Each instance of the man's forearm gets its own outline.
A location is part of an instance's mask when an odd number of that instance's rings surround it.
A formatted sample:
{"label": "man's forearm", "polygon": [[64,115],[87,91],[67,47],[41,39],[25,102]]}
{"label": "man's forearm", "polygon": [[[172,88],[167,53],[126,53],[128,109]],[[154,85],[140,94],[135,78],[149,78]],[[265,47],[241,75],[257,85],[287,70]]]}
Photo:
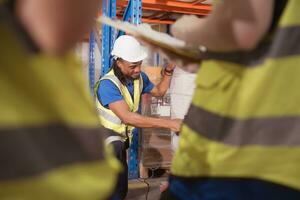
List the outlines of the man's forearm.
{"label": "man's forearm", "polygon": [[143,116],[137,113],[132,112],[128,114],[125,120],[122,121],[125,123],[125,124],[140,128],[163,128],[170,129],[170,120],[168,119],[156,118]]}
{"label": "man's forearm", "polygon": [[173,73],[174,70],[176,66],[174,63],[168,63],[166,67],[163,69],[162,74],[162,79],[160,83],[151,91],[151,93],[153,96],[160,97],[164,96],[168,89],[170,85],[171,80]]}
{"label": "man's forearm", "polygon": [[157,95],[157,97],[161,97],[165,95],[165,94],[169,88],[171,80],[171,77],[173,76],[163,75],[161,82],[156,86],[159,92],[158,91],[159,95]]}

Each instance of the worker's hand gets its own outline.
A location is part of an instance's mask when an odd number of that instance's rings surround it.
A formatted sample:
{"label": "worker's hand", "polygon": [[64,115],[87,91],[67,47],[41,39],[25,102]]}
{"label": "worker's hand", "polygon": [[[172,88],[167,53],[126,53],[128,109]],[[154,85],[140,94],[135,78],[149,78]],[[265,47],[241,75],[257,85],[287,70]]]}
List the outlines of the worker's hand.
{"label": "worker's hand", "polygon": [[193,73],[197,72],[198,69],[200,65],[199,61],[197,61],[191,60],[185,57],[182,57],[166,49],[162,49],[157,46],[155,46],[152,44],[146,41],[142,38],[138,36],[135,36],[142,44],[150,48],[152,51],[157,52],[163,57],[170,61],[174,65],[179,67],[188,72]]}
{"label": "worker's hand", "polygon": [[175,69],[176,65],[175,63],[167,63],[166,68],[166,70],[171,71]]}
{"label": "worker's hand", "polygon": [[[184,15],[175,22],[171,27],[171,31],[173,36],[179,39],[184,40],[187,44],[192,46],[195,45],[203,45],[201,44],[194,44],[196,43],[193,41],[197,41],[198,36],[197,32],[199,31],[198,27],[202,24],[203,24],[204,20],[193,15]],[[201,63],[190,62],[189,60],[183,60],[185,59],[181,60],[181,66],[185,66],[182,68],[186,71],[193,73],[197,72],[199,67],[200,67]]]}
{"label": "worker's hand", "polygon": [[160,192],[163,192],[168,189],[169,185],[168,181],[163,181],[162,183],[161,181],[159,188]]}
{"label": "worker's hand", "polygon": [[171,27],[171,32],[173,36],[177,38],[185,41],[189,44],[194,44],[194,43],[190,41],[195,41],[195,38],[193,37],[197,37],[198,27],[199,24],[203,23],[203,19],[199,18],[194,15],[184,15],[175,22]]}
{"label": "worker's hand", "polygon": [[184,120],[180,119],[172,119],[171,122],[170,130],[174,132],[179,132],[182,124],[182,121]]}

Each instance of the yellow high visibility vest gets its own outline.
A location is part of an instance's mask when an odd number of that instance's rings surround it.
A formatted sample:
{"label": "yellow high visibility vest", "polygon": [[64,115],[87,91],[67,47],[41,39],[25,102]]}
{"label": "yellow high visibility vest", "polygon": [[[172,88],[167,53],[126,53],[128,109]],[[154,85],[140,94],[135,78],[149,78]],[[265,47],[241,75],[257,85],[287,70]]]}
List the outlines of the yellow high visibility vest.
{"label": "yellow high visibility vest", "polygon": [[[101,83],[102,80],[110,80],[119,90],[123,97],[131,112],[136,112],[138,111],[143,87],[143,82],[142,77],[140,74],[140,78],[133,81],[134,92],[133,99],[132,98],[126,86],[120,82],[120,80],[115,76],[114,71],[112,68],[111,70],[96,83],[95,92],[95,96],[97,96],[97,92],[98,88]],[[134,127],[132,126],[128,126],[122,122],[120,118],[116,115],[109,109],[104,107],[99,101],[97,97],[96,100],[96,105],[98,112],[98,117],[99,115],[101,125],[118,133],[124,138],[126,137],[126,132],[125,134],[126,129],[130,134]]]}
{"label": "yellow high visibility vest", "polygon": [[179,142],[179,148],[174,157],[171,171],[175,175],[185,177],[239,177],[259,179],[281,184],[300,190],[300,100],[300,12],[300,0],[289,0],[274,33],[266,38],[254,51],[248,52],[226,53],[216,53],[211,55],[214,59],[203,62],[196,81],[196,88],[191,107],[183,125],[181,138]]}
{"label": "yellow high visibility vest", "polygon": [[0,156],[0,199],[41,200],[51,200],[55,199],[66,200],[107,199],[113,191],[119,170],[119,164],[113,156],[105,152],[102,135],[105,130],[100,129],[96,110],[87,89],[79,62],[75,60],[73,55],[67,55],[63,58],[51,57],[45,55],[30,53],[20,38],[19,33],[14,31],[14,27],[1,12],[0,19],[0,113],[0,145],[1,149]]}

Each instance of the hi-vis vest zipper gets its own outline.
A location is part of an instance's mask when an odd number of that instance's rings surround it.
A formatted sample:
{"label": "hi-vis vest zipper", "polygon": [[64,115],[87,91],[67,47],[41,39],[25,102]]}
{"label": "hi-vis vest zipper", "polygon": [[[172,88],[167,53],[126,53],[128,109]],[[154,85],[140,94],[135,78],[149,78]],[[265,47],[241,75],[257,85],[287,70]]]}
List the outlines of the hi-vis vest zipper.
{"label": "hi-vis vest zipper", "polygon": [[300,190],[300,105],[300,77],[300,0],[289,0],[273,33],[268,37],[253,51],[249,52],[227,53],[214,54],[213,60],[203,62],[196,81],[196,88],[189,112],[183,126],[179,148],[174,157],[171,171],[174,175],[184,177],[241,177],[259,179],[285,185]]}
{"label": "hi-vis vest zipper", "polygon": [[[102,80],[109,80],[113,82],[119,90],[123,97],[131,112],[137,112],[139,108],[139,105],[142,91],[143,87],[143,81],[141,76],[140,74],[140,78],[133,81],[134,87],[134,91],[133,100],[126,86],[121,83],[119,79],[115,76],[113,69],[112,69],[96,83],[95,92],[95,96],[97,96],[97,92],[98,88],[99,85]],[[129,126],[128,126],[122,122],[120,118],[114,114],[111,110],[102,106],[97,97],[96,100],[96,104],[100,121],[100,122],[103,126],[116,132],[120,134],[125,140],[126,136],[125,130],[126,131],[127,129],[128,133],[131,133],[134,128],[135,127]]]}

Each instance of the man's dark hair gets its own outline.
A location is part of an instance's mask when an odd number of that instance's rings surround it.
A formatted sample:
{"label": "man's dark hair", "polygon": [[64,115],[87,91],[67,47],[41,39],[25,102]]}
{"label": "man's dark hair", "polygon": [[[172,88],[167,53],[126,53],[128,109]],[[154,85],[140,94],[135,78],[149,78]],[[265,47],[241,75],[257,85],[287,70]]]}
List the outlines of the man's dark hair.
{"label": "man's dark hair", "polygon": [[113,62],[112,67],[114,71],[115,75],[120,81],[123,85],[126,85],[126,78],[123,74],[121,70],[118,66],[117,64],[117,60],[119,60],[119,57],[118,59],[114,59]]}

